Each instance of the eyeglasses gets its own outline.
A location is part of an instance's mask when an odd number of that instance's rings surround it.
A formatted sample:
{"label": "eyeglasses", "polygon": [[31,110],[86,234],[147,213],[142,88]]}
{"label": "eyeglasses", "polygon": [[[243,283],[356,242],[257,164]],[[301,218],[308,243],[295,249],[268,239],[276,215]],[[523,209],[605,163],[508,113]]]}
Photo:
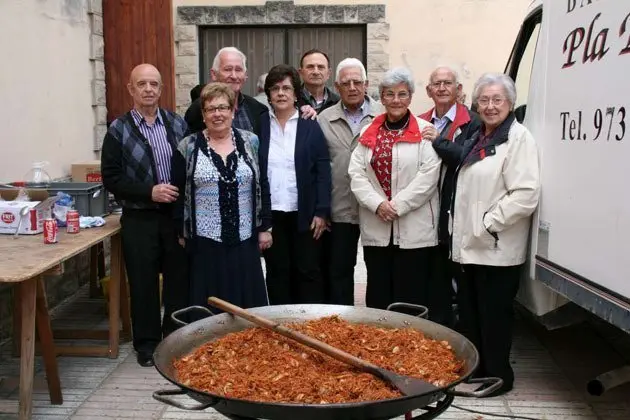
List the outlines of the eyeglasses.
{"label": "eyeglasses", "polygon": [[382,97],[388,100],[393,100],[397,98],[401,100],[406,100],[410,98],[410,93],[406,91],[402,91],[397,93],[390,91],[383,93]]}
{"label": "eyeglasses", "polygon": [[430,83],[430,86],[434,89],[438,89],[443,86],[448,89],[449,89],[455,85],[455,82],[450,80],[447,80],[443,81],[437,81]]}
{"label": "eyeglasses", "polygon": [[348,88],[352,86],[353,85],[356,87],[362,87],[365,83],[365,81],[359,80],[350,80],[346,81],[337,83],[344,88]]}
{"label": "eyeglasses", "polygon": [[219,110],[220,113],[224,113],[227,112],[231,110],[231,107],[228,105],[218,105],[220,106],[209,107],[203,108],[203,112],[207,114],[212,114]]}
{"label": "eyeglasses", "polygon": [[482,97],[477,100],[477,104],[480,106],[485,107],[492,103],[492,105],[496,106],[500,106],[504,104],[506,100],[506,98],[500,97],[496,97],[490,98],[486,97]]}
{"label": "eyeglasses", "polygon": [[280,86],[274,85],[276,86],[273,86],[269,89],[271,93],[277,93],[281,91],[286,94],[290,93],[294,91],[294,89],[292,86],[284,85]]}

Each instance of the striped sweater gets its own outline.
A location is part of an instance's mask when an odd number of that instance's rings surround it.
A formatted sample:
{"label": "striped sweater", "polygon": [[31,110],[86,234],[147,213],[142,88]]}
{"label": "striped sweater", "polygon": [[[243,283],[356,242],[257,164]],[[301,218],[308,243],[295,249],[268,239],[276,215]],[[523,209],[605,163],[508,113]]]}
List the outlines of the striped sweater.
{"label": "striped sweater", "polygon": [[[155,162],[149,142],[136,126],[130,111],[111,123],[104,139],[101,154],[101,168],[104,187],[115,196],[117,201],[125,208],[138,209],[155,209],[159,207],[158,203],[153,202],[151,196],[153,187],[158,183]],[[163,109],[159,109],[166,128],[168,141],[174,152],[187,129],[184,119],[175,113]]]}

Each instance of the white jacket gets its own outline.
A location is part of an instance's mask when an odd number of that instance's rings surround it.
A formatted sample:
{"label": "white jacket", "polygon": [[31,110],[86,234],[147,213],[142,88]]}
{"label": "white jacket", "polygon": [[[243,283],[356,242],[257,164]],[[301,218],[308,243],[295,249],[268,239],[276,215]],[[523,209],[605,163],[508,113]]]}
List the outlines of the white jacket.
{"label": "white jacket", "polygon": [[[348,172],[351,179],[351,189],[360,205],[359,216],[362,246],[389,246],[393,227],[393,243],[404,249],[428,247],[437,245],[437,220],[439,209],[437,186],[441,162],[429,141],[400,141],[393,146],[392,155],[391,193],[393,202],[399,217],[393,222],[383,222],[376,214],[377,207],[388,198],[380,185],[371,164],[372,148],[365,145],[361,140],[368,129],[380,126],[385,119],[384,114],[375,118],[371,125],[363,128],[361,138],[351,157]],[[407,131],[418,133],[432,124],[413,116]]]}
{"label": "white jacket", "polygon": [[540,175],[537,145],[530,132],[511,117],[500,127],[488,146],[484,148],[484,159],[479,155],[469,163],[463,163],[459,171],[455,193],[454,214],[452,221],[452,260],[459,263],[498,266],[508,266],[521,264],[525,261],[532,214],[538,205],[540,190]]}

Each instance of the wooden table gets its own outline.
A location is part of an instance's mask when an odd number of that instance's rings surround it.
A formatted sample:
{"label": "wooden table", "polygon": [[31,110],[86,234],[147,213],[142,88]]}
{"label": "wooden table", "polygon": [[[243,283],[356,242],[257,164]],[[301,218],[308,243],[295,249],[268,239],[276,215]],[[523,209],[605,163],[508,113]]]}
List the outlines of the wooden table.
{"label": "wooden table", "polygon": [[[30,419],[32,411],[32,397],[34,373],[35,339],[36,330],[40,343],[46,372],[51,404],[63,404],[56,355],[73,355],[118,357],[121,321],[124,336],[130,336],[130,322],[127,287],[126,283],[120,233],[120,216],[108,216],[104,226],[98,228],[82,229],[79,234],[67,234],[61,228],[58,236],[59,242],[55,244],[45,245],[41,234],[29,236],[23,235],[15,239],[10,235],[0,235],[0,282],[15,283],[14,296],[14,343],[19,343],[20,365],[19,420]],[[77,331],[65,330],[52,333],[43,280],[45,274],[57,271],[65,261],[101,243],[107,238],[111,238],[111,272],[109,290],[109,331]],[[73,347],[55,346],[54,337],[65,338],[108,339],[107,346]],[[17,332],[21,332],[21,339],[17,340]]]}

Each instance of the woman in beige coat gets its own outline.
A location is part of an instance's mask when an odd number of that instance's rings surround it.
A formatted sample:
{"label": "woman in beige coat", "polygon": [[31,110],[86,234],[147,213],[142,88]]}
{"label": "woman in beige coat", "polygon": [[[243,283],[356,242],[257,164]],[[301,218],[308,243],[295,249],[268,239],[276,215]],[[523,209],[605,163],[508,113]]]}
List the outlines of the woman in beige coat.
{"label": "woman in beige coat", "polygon": [[423,130],[433,125],[413,116],[409,110],[414,88],[412,76],[407,69],[399,68],[388,71],[380,85],[380,99],[387,112],[376,117],[371,124],[363,129],[356,148],[352,154],[349,166],[351,189],[360,205],[359,214],[361,236],[367,272],[366,306],[383,309],[393,302],[402,301],[419,304],[427,304],[427,290],[437,239],[437,215],[439,210],[437,187],[441,162],[429,141],[423,141]]}
{"label": "woman in beige coat", "polygon": [[494,395],[505,393],[513,388],[514,375],[509,361],[513,323],[513,305],[526,256],[531,217],[538,204],[540,185],[538,154],[536,143],[529,131],[515,120],[513,110],[516,99],[515,83],[507,76],[502,74],[484,74],[474,86],[473,96],[482,122],[481,129],[461,146],[449,142],[443,150],[440,139],[435,142],[436,149],[446,163],[458,165],[451,211],[452,260],[461,266],[461,277],[458,282],[459,320],[460,329],[478,348],[481,358],[477,375],[503,378],[504,384]]}

